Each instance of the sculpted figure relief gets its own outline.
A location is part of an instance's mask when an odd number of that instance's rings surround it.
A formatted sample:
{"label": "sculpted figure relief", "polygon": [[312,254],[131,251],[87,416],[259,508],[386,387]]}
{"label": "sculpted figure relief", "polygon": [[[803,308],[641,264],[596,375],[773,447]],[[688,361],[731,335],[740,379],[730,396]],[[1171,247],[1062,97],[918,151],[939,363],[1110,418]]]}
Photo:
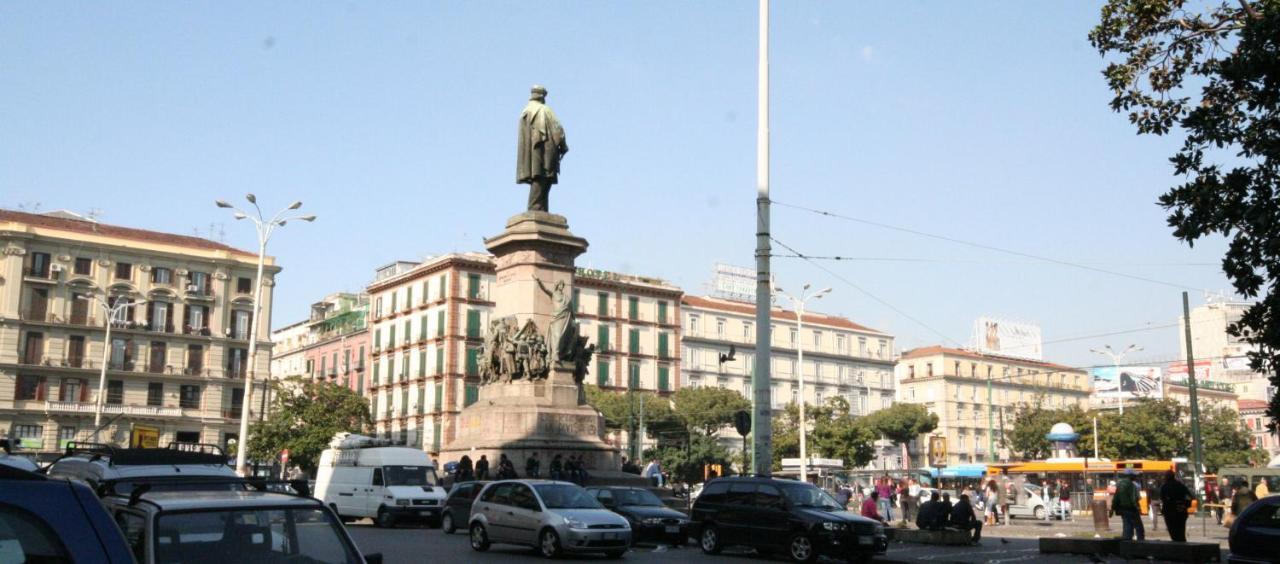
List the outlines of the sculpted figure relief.
{"label": "sculpted figure relief", "polygon": [[544,337],[538,333],[536,326],[532,321],[528,321],[523,328],[519,327],[514,317],[491,320],[484,338],[484,342],[478,365],[482,384],[499,383],[508,383],[518,379],[542,379],[547,377],[550,368]]}
{"label": "sculpted figure relief", "polygon": [[557,360],[572,360],[574,338],[578,335],[579,331],[572,309],[572,301],[563,281],[556,282],[554,289],[548,289],[541,279],[534,277],[539,289],[551,297],[554,308],[554,316],[548,327],[547,340],[550,358]]}
{"label": "sculpted figure relief", "polygon": [[521,114],[519,126],[516,181],[520,184],[529,184],[528,211],[548,211],[550,189],[558,180],[561,159],[569,151],[563,128],[551,108],[545,104],[547,92],[543,86],[534,85],[531,91],[531,97]]}

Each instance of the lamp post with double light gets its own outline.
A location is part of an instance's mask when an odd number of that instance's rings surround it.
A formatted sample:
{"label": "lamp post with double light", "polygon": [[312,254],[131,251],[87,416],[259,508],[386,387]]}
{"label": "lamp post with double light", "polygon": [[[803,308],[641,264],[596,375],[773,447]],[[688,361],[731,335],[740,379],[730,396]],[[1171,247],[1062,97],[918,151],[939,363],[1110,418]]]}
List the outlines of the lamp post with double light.
{"label": "lamp post with double light", "polygon": [[254,291],[246,369],[244,378],[245,382],[236,457],[236,472],[245,477],[248,473],[246,458],[248,446],[248,429],[251,407],[256,364],[256,354],[260,321],[263,271],[267,244],[275,229],[284,226],[288,221],[295,220],[311,222],[317,218],[313,215],[288,215],[291,211],[300,209],[302,201],[296,201],[267,220],[256,202],[256,197],[251,193],[246,195],[246,200],[252,204],[255,213],[251,215],[222,200],[215,201],[218,207],[233,210],[233,215],[236,220],[250,219],[255,225],[259,244]]}
{"label": "lamp post with double light", "polygon": [[[83,295],[77,298],[91,301],[99,306],[105,316],[105,328],[104,343],[98,388],[96,396],[93,440],[97,442],[100,433],[101,417],[105,401],[105,395],[106,375],[112,350],[111,334],[113,325],[120,313],[130,308],[146,304],[146,300],[135,301],[127,297],[122,297],[113,304],[109,298]],[[127,370],[127,366],[120,367]]]}
{"label": "lamp post with double light", "polygon": [[807,425],[805,403],[804,374],[803,355],[804,341],[802,333],[804,312],[807,299],[819,299],[831,291],[830,287],[809,294],[810,284],[804,284],[799,298],[787,293],[779,287],[775,287],[774,291],[790,300],[796,313],[797,341],[798,389],[800,465],[799,473],[801,482],[807,482]]}

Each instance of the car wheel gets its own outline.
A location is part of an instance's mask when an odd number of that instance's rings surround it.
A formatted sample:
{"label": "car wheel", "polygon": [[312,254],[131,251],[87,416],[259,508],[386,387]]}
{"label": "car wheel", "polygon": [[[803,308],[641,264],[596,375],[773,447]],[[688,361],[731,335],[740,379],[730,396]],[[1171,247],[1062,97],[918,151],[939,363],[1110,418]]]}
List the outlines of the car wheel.
{"label": "car wheel", "polygon": [[487,551],[491,545],[485,529],[483,525],[477,523],[472,525],[470,532],[470,544],[473,550],[480,552]]}
{"label": "car wheel", "polygon": [[613,551],[606,551],[605,554],[606,557],[612,559],[619,559],[623,557],[626,551],[624,550],[615,550]]}
{"label": "car wheel", "polygon": [[538,550],[541,555],[546,558],[556,558],[560,556],[561,552],[560,541],[558,535],[553,529],[547,528],[540,533],[539,538]]}
{"label": "car wheel", "polygon": [[392,528],[395,524],[395,517],[388,512],[385,508],[380,508],[375,518],[375,525],[382,528]]}
{"label": "car wheel", "polygon": [[1037,520],[1043,520],[1045,517],[1046,511],[1044,506],[1037,506],[1034,510],[1034,518]]}
{"label": "car wheel", "polygon": [[718,533],[718,529],[713,525],[708,524],[703,527],[699,539],[699,543],[701,548],[704,553],[712,555],[720,553],[722,546],[721,539]]}
{"label": "car wheel", "polygon": [[797,534],[792,536],[788,543],[788,556],[794,562],[811,563],[816,561],[818,555],[814,545],[810,537],[804,534]]}
{"label": "car wheel", "polygon": [[450,512],[446,512],[441,519],[441,528],[445,534],[452,534],[456,532],[456,528],[454,521]]}

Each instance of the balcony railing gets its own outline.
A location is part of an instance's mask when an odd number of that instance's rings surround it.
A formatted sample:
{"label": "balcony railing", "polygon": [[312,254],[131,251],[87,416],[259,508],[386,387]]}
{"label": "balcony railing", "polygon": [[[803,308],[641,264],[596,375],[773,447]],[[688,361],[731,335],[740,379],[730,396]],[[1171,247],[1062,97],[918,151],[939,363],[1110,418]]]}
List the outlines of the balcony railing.
{"label": "balcony railing", "polygon": [[[102,413],[107,414],[118,414],[140,416],[178,417],[182,416],[182,409],[175,407],[135,405],[109,405],[102,406]],[[92,402],[46,401],[45,408],[47,412],[70,413],[94,413],[96,405]]]}

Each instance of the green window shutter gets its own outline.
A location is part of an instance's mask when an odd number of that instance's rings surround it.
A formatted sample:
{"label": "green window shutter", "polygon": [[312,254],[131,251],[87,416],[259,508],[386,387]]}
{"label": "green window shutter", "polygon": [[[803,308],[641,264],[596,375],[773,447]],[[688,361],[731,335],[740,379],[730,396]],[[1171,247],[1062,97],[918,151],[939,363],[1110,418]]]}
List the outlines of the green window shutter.
{"label": "green window shutter", "polygon": [[434,429],[432,446],[434,451],[439,451],[441,444],[441,426],[437,423],[433,425]]}
{"label": "green window shutter", "polygon": [[420,414],[424,413],[426,401],[425,394],[426,389],[425,385],[418,388],[418,392],[417,413]]}
{"label": "green window shutter", "polygon": [[406,288],[406,306],[411,309],[413,305],[413,288],[414,287],[410,286]]}
{"label": "green window shutter", "polygon": [[417,373],[420,378],[426,375],[427,360],[428,360],[425,349],[419,351],[419,368]]}
{"label": "green window shutter", "polygon": [[580,296],[580,290],[574,287],[572,294],[572,311],[579,312]]}
{"label": "green window shutter", "polygon": [[396,328],[393,324],[389,329],[388,334],[388,341],[387,346],[389,350],[395,348],[396,338]]}
{"label": "green window shutter", "polygon": [[437,337],[443,337],[445,334],[445,311],[446,310],[442,309],[437,312],[437,329],[436,333]]}
{"label": "green window shutter", "polygon": [[658,357],[662,359],[668,358],[668,334],[664,332],[658,334],[659,339],[658,342]]}
{"label": "green window shutter", "polygon": [[374,345],[374,350],[380,350],[381,346],[381,328],[375,330]]}
{"label": "green window shutter", "polygon": [[629,387],[632,389],[640,389],[640,365],[636,362],[631,362],[629,365]]}
{"label": "green window shutter", "polygon": [[669,368],[665,366],[658,366],[658,387],[659,391],[670,391],[669,380]]}
{"label": "green window shutter", "polygon": [[466,376],[478,376],[478,362],[480,350],[473,348],[468,348],[466,352]]}
{"label": "green window shutter", "polygon": [[598,300],[597,315],[600,317],[608,317],[608,294],[604,292],[598,292]]}
{"label": "green window shutter", "polygon": [[465,387],[465,393],[464,406],[470,406],[478,401],[478,386],[473,384],[467,384]]}
{"label": "green window shutter", "polygon": [[422,284],[422,290],[421,288],[422,296],[422,302],[424,305],[428,303],[430,299],[429,290],[429,280],[424,280]]}
{"label": "green window shutter", "polygon": [[596,366],[598,385],[602,387],[609,385],[609,362],[602,360],[597,360]]}
{"label": "green window shutter", "polygon": [[628,319],[633,320],[638,319],[638,308],[639,302],[638,297],[629,297],[628,304]]}
{"label": "green window shutter", "polygon": [[404,323],[404,340],[406,344],[412,342],[412,329],[410,320],[406,320]]}
{"label": "green window shutter", "polygon": [[448,284],[448,274],[444,274],[440,276],[439,295],[439,299],[445,299],[448,294],[447,288]]}
{"label": "green window shutter", "polygon": [[436,359],[435,374],[443,374],[445,367],[445,351],[442,345],[436,348]]}
{"label": "green window shutter", "polygon": [[658,304],[658,322],[663,324],[667,323],[667,314],[668,302],[664,301],[660,301]]}
{"label": "green window shutter", "polygon": [[397,293],[393,291],[390,296],[390,309],[393,314],[397,311]]}
{"label": "green window shutter", "polygon": [[372,369],[372,385],[377,387],[379,380],[379,372],[380,364],[378,360],[374,360],[371,365]]}
{"label": "green window shutter", "polygon": [[421,340],[426,340],[429,335],[428,323],[429,317],[425,315],[421,316],[420,337]]}
{"label": "green window shutter", "polygon": [[629,352],[632,354],[639,354],[640,348],[640,333],[638,329],[630,329],[629,338]]}
{"label": "green window shutter", "polygon": [[609,342],[610,328],[605,325],[598,326],[597,342],[599,350],[603,352],[609,350]]}
{"label": "green window shutter", "polygon": [[466,335],[469,338],[480,338],[480,310],[467,310]]}
{"label": "green window shutter", "polygon": [[443,383],[435,383],[435,393],[434,408],[436,412],[440,412],[442,410],[443,402]]}
{"label": "green window shutter", "polygon": [[480,295],[480,284],[481,276],[478,274],[468,274],[468,298],[473,299],[479,299]]}
{"label": "green window shutter", "polygon": [[357,378],[357,390],[358,394],[362,396],[365,394],[364,379],[364,373],[358,373]]}
{"label": "green window shutter", "polygon": [[395,383],[395,356],[387,356],[388,375],[387,382],[390,383]]}

